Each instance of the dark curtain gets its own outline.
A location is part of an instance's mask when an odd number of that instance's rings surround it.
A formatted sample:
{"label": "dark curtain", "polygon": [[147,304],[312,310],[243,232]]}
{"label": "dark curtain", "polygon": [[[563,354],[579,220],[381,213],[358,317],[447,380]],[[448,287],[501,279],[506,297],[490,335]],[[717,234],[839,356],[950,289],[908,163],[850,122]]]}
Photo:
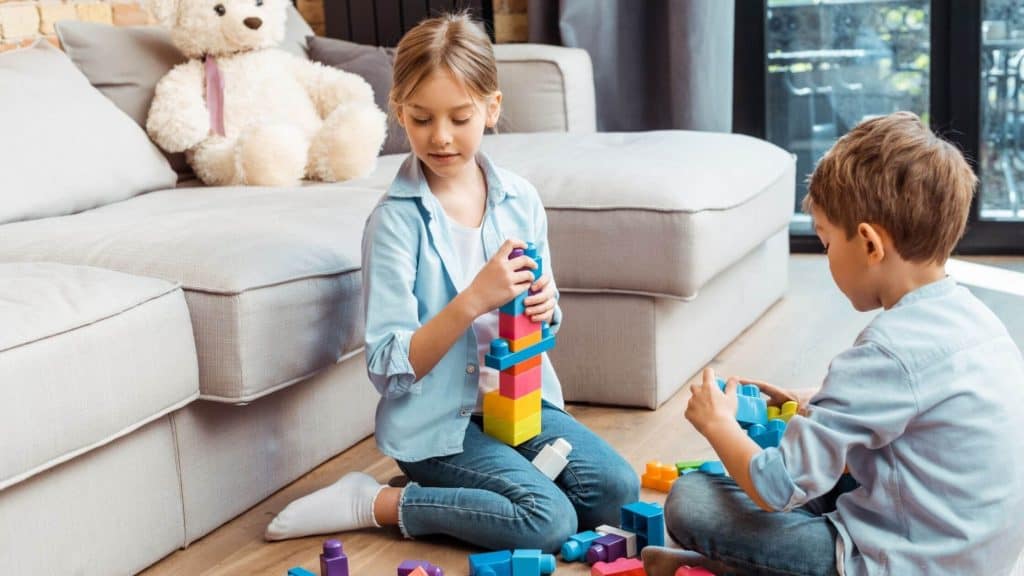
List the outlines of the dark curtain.
{"label": "dark curtain", "polygon": [[528,0],[530,42],[553,44],[583,48],[590,54],[594,67],[598,129],[605,131],[629,131],[663,129],[684,129],[729,132],[732,126],[733,40],[735,6],[732,0]]}

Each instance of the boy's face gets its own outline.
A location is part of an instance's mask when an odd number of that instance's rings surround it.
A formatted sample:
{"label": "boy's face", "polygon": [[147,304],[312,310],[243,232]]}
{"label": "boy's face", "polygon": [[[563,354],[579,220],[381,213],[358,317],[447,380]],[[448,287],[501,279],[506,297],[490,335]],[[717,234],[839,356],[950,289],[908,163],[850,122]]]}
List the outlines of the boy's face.
{"label": "boy's face", "polygon": [[461,82],[445,71],[438,70],[426,77],[397,111],[398,119],[407,132],[412,150],[415,154],[434,175],[443,178],[462,175],[465,170],[476,170],[475,156],[479,148],[485,127],[493,127],[497,121],[500,108],[501,94],[497,93],[485,102],[475,99]]}
{"label": "boy's face", "polygon": [[832,276],[836,285],[858,311],[869,311],[881,306],[881,302],[876,278],[879,271],[877,266],[871,266],[873,259],[871,250],[881,248],[869,246],[871,239],[867,239],[859,232],[849,239],[843,229],[832,223],[817,207],[812,204],[811,212],[815,225],[815,231],[825,247]]}

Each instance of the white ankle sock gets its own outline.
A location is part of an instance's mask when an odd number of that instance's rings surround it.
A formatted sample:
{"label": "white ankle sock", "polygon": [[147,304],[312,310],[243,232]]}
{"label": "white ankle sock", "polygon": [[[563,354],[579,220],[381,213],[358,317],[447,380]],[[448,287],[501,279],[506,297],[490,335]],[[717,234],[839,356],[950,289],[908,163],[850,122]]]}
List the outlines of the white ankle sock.
{"label": "white ankle sock", "polygon": [[373,505],[378,494],[386,486],[380,484],[372,477],[361,472],[351,472],[334,483],[306,496],[292,502],[274,518],[265,531],[265,539],[270,540],[280,540],[318,534],[332,533],[371,527],[379,527],[373,513]]}

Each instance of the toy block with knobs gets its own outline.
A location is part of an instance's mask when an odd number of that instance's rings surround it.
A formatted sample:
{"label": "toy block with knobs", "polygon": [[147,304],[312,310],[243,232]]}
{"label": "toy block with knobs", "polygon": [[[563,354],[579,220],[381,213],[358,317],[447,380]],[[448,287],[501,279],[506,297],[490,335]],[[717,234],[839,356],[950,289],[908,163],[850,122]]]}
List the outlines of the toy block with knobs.
{"label": "toy block with knobs", "polygon": [[[525,312],[525,300],[529,294],[527,290],[499,309],[499,337],[490,343],[490,353],[485,356],[485,365],[499,371],[499,389],[484,394],[483,407],[484,432],[513,447],[541,433],[541,371],[542,353],[552,348],[555,343],[555,337],[547,325],[532,322]],[[526,249],[514,249],[510,255],[510,259],[525,255],[534,260],[538,266],[533,272],[534,282],[543,275],[543,263],[534,244],[528,243]]]}

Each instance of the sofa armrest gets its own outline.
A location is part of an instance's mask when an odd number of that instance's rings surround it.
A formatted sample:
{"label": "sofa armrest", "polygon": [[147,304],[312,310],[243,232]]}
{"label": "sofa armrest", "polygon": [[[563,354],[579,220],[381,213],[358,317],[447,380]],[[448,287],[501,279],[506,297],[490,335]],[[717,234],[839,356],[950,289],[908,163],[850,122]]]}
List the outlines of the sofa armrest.
{"label": "sofa armrest", "polygon": [[503,119],[499,124],[499,132],[533,132],[550,131],[573,132],[596,132],[595,97],[592,64],[588,53],[583,49],[537,44],[496,44],[494,48],[499,77],[499,86],[503,93]]}

